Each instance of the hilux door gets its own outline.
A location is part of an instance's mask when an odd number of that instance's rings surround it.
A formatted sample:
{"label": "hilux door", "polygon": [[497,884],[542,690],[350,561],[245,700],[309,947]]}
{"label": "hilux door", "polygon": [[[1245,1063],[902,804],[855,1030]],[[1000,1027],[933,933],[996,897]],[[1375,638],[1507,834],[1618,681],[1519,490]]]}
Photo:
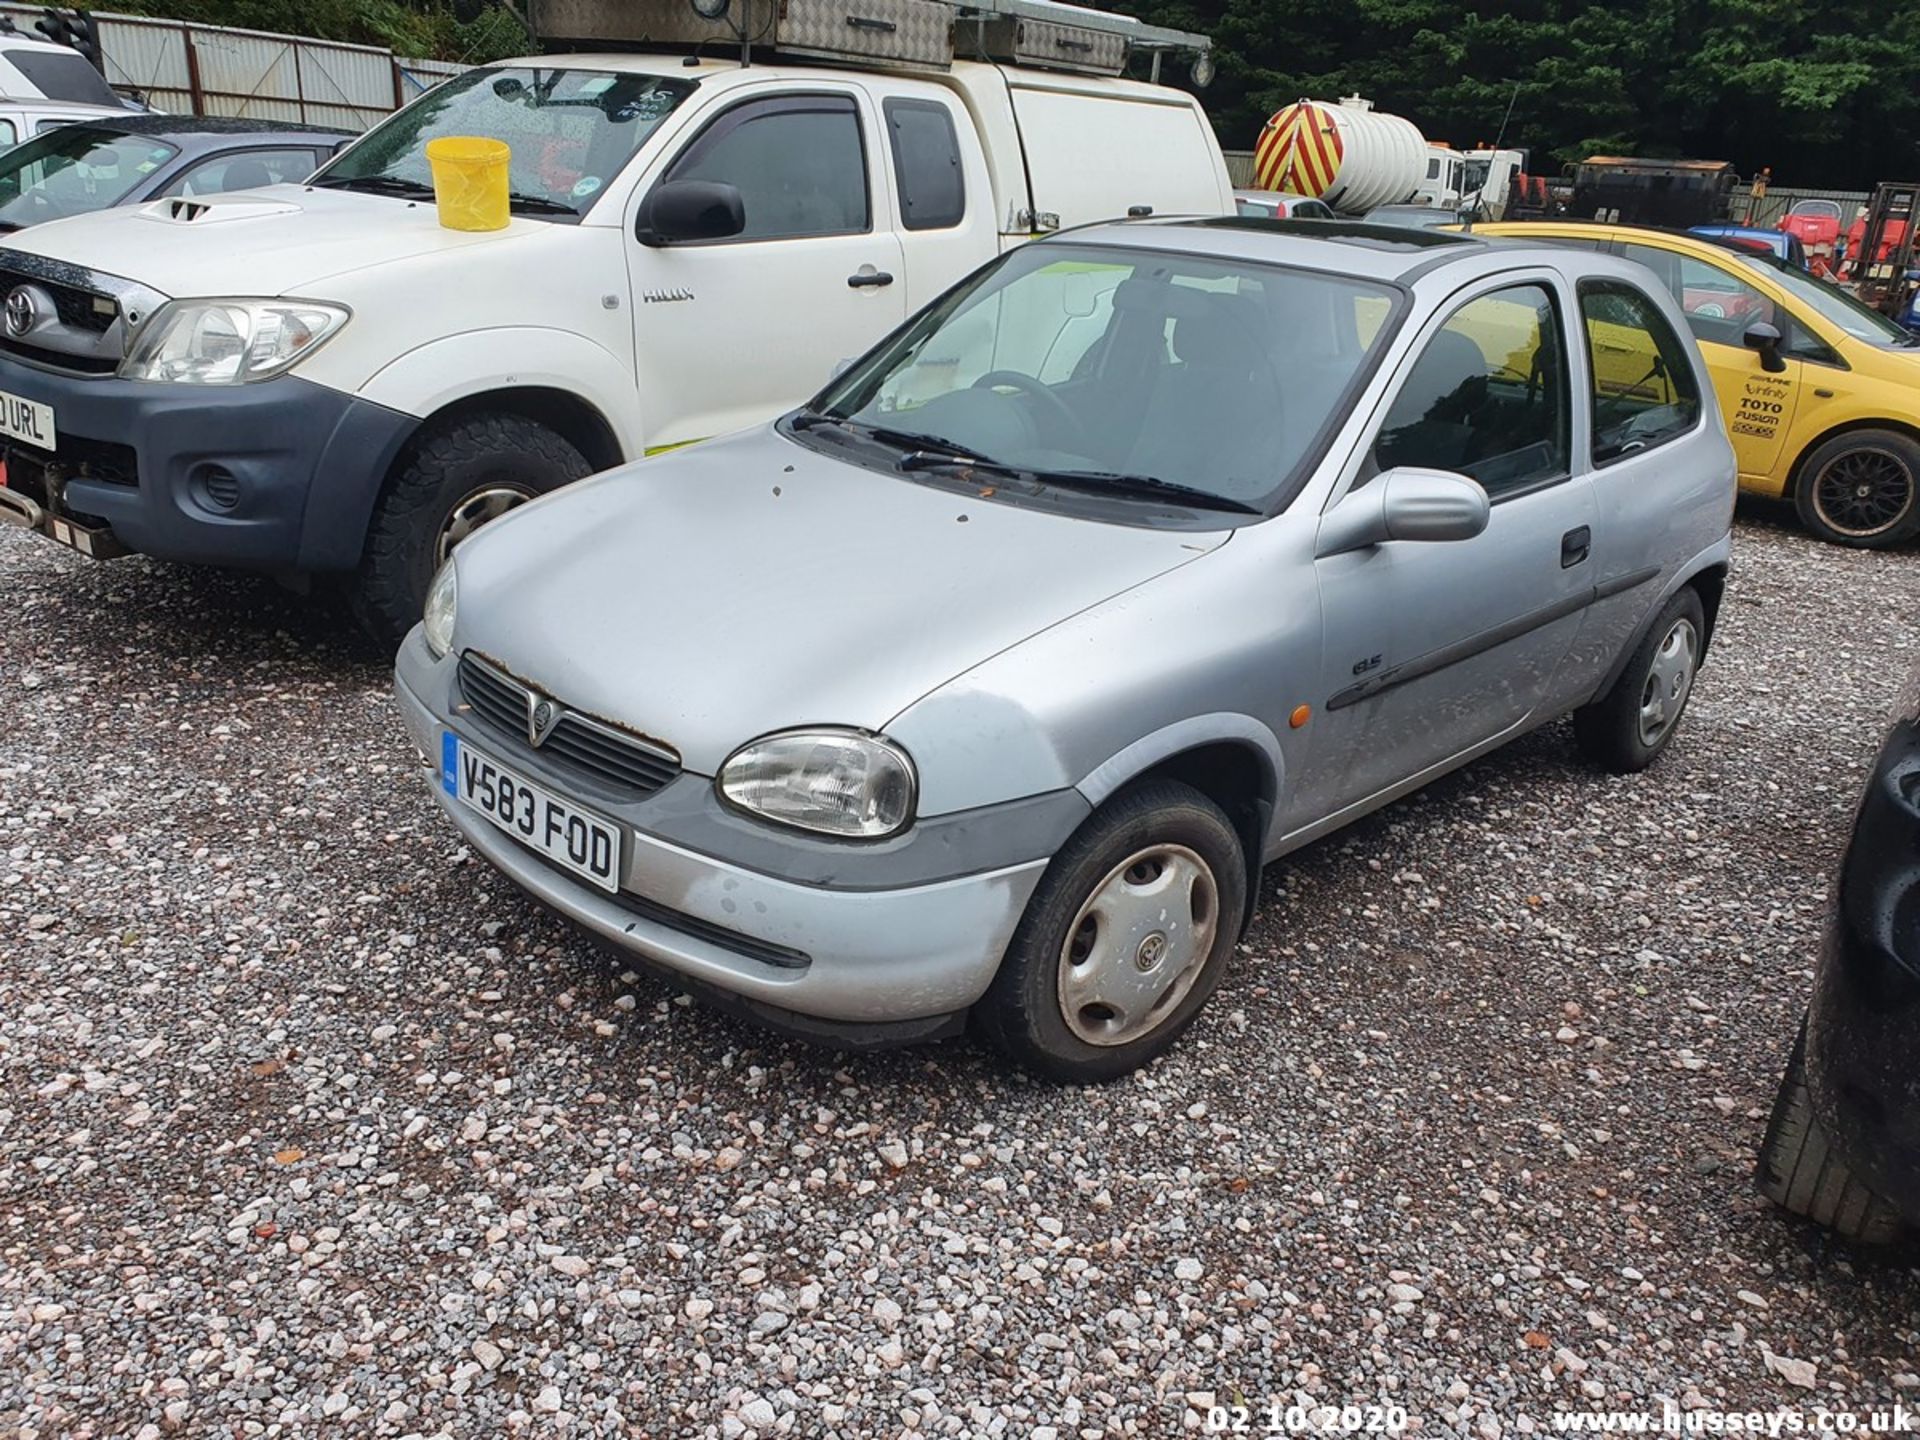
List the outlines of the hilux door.
{"label": "hilux door", "polygon": [[1323,614],[1323,674],[1314,702],[1312,756],[1285,818],[1290,829],[1304,828],[1521,729],[1555,701],[1555,680],[1590,595],[1594,500],[1588,477],[1572,472],[1573,391],[1569,377],[1565,296],[1556,277],[1523,274],[1467,289],[1423,336],[1377,426],[1373,442],[1352,483],[1357,489],[1391,467],[1422,467],[1470,476],[1486,489],[1492,505],[1487,530],[1471,540],[1444,542],[1392,541],[1315,560]]}
{"label": "hilux door", "polygon": [[746,218],[743,233],[720,240],[650,245],[628,238],[640,407],[649,449],[699,439],[769,419],[813,393],[829,379],[837,361],[860,354],[906,317],[900,246],[879,165],[884,154],[870,102],[861,87],[824,80],[807,88],[754,91],[719,109],[692,133],[653,181],[722,181],[739,189]]}

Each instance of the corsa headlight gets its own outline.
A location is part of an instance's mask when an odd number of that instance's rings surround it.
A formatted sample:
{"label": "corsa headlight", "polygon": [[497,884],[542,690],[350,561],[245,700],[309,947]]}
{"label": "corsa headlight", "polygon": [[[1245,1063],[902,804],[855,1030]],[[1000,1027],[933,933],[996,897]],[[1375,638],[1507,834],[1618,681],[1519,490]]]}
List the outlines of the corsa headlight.
{"label": "corsa headlight", "polygon": [[853,839],[880,839],[903,831],[913,820],[917,783],[912,761],[903,750],[886,739],[851,730],[809,729],[775,733],[745,745],[724,763],[715,784],[726,802],[763,819],[822,834]]}
{"label": "corsa headlight", "polygon": [[239,384],[281,373],[309,354],[346,323],[351,313],[343,307],[314,301],[262,299],[172,300],[155,313],[137,333],[118,373],[127,379],[197,384]]}
{"label": "corsa headlight", "polygon": [[431,583],[426,600],[423,621],[423,634],[429,649],[436,659],[445,657],[451,647],[458,605],[457,574],[453,560],[449,559],[442,565]]}

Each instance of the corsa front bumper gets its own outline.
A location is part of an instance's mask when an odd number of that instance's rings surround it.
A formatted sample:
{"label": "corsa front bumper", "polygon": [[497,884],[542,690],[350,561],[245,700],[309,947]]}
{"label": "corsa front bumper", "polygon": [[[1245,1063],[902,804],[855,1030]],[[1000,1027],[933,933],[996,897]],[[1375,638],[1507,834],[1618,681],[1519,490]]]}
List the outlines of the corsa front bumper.
{"label": "corsa front bumper", "polygon": [[[623,804],[601,797],[534,752],[508,741],[460,710],[453,658],[434,661],[417,626],[404,643],[396,663],[396,694],[409,730],[423,756],[437,756],[448,730],[495,760],[618,823],[627,837],[618,896],[583,883],[503,833],[443,789],[437,762],[426,766],[433,794],[473,849],[535,897],[656,970],[779,1029],[847,1045],[902,1043],[953,1032],[989,983],[1053,851],[1089,811],[1076,791],[923,823],[942,827],[940,853],[968,856],[965,873],[928,875],[919,863],[903,866],[896,851],[863,876],[863,846],[780,836],[769,846],[766,826],[732,821],[735,842],[755,863],[697,850],[650,833],[649,821],[712,802],[710,779],[687,772],[647,798]],[[766,868],[781,855],[790,858],[789,872],[816,871],[831,880],[799,881]],[[704,832],[728,844],[727,826]],[[991,853],[1002,836],[1013,850]],[[910,873],[909,883],[884,883]]]}

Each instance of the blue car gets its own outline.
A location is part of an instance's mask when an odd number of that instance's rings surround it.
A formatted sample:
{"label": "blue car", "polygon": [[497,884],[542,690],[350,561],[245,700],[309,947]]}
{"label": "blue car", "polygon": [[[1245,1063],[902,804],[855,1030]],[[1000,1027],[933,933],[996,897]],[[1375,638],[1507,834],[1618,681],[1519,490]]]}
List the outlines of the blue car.
{"label": "blue car", "polygon": [[1691,227],[1689,233],[1721,242],[1734,248],[1766,253],[1804,272],[1811,269],[1804,247],[1799,237],[1777,230],[1722,224]]}

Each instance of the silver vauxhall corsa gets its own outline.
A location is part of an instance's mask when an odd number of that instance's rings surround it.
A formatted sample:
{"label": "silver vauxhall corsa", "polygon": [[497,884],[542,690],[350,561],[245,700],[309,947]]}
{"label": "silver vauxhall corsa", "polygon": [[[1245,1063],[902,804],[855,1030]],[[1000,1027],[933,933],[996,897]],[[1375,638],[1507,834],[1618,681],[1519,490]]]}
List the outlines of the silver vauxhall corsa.
{"label": "silver vauxhall corsa", "polygon": [[1216,987],[1250,912],[1261,865],[1564,713],[1585,751],[1614,772],[1644,768],[1671,742],[1712,629],[1727,570],[1735,461],[1680,311],[1648,272],[1598,253],[1402,230],[1219,221],[1138,222],[1079,231],[1017,248],[937,301],[800,410],[772,425],[575,484],[490,526],[456,551],[398,659],[398,696],[441,804],[475,849],[540,899],[679,982],[788,1029],[849,1044],[931,1038],[966,1022],[1034,1071],[1073,1082],[1123,1075],[1171,1044]]}

